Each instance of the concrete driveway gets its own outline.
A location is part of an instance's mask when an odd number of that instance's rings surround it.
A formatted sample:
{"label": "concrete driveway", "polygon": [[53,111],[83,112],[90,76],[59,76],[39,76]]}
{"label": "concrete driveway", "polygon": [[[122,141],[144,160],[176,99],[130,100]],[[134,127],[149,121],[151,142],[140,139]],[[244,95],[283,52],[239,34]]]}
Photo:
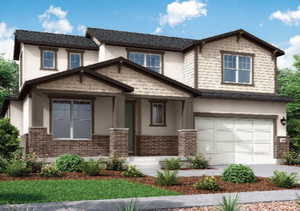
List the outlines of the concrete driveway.
{"label": "concrete driveway", "polygon": [[[277,170],[280,171],[284,171],[290,173],[294,172],[298,173],[298,177],[300,180],[300,167],[289,166],[283,165],[273,165],[269,164],[271,165],[247,165],[252,168],[256,176],[265,177],[269,177],[273,175],[273,171]],[[208,176],[221,175],[223,171],[227,166],[228,165],[224,165],[220,166],[211,166],[212,169],[204,170],[179,170],[178,172],[178,176],[199,176],[206,175]],[[156,167],[146,166],[148,167],[140,168],[143,173],[150,176],[156,176],[156,172],[160,169],[159,168],[155,166]]]}

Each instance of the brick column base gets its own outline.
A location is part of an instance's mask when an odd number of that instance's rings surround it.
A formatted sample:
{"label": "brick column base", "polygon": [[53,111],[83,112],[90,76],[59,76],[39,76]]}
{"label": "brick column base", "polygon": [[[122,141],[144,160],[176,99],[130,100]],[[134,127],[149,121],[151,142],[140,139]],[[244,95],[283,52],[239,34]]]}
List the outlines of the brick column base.
{"label": "brick column base", "polygon": [[178,130],[178,155],[182,157],[195,156],[197,153],[197,130],[193,129],[181,129],[183,130]]}
{"label": "brick column base", "polygon": [[274,158],[280,159],[283,158],[284,154],[288,152],[289,152],[289,142],[290,142],[288,137],[285,137],[279,136],[275,138],[274,145]]}
{"label": "brick column base", "polygon": [[110,128],[110,141],[109,148],[110,156],[127,157],[128,157],[128,128]]}

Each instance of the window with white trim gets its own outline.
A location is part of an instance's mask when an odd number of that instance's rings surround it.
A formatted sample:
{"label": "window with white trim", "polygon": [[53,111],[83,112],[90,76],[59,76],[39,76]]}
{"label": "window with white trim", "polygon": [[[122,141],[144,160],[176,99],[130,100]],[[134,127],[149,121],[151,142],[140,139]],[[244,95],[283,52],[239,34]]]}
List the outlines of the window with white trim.
{"label": "window with white trim", "polygon": [[69,68],[71,69],[76,68],[82,66],[82,53],[70,52],[69,55]]}
{"label": "window with white trim", "polygon": [[156,72],[161,73],[162,62],[161,55],[161,54],[146,53],[140,52],[129,52],[128,55],[128,59],[138,64],[148,68]]}
{"label": "window with white trim", "polygon": [[55,65],[56,59],[56,52],[53,50],[42,50],[42,69],[55,69],[56,67],[56,63]]}
{"label": "window with white trim", "polygon": [[253,69],[252,64],[252,56],[243,55],[239,55],[229,54],[225,53],[224,55],[223,53],[223,82],[226,83],[247,84],[252,84],[252,73]]}
{"label": "window with white trim", "polygon": [[57,139],[90,139],[92,132],[92,105],[91,101],[87,100],[79,100],[57,99],[52,99],[52,112],[51,117],[52,121],[51,123],[53,136]]}

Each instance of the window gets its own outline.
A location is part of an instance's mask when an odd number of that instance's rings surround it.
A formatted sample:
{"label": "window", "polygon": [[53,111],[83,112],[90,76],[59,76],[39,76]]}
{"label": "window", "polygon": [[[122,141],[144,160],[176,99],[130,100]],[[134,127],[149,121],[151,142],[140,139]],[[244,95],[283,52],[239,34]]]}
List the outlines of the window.
{"label": "window", "polygon": [[69,52],[68,55],[68,63],[69,69],[77,68],[78,67],[82,66],[82,62],[83,54],[82,52]]}
{"label": "window", "polygon": [[56,68],[56,50],[50,49],[41,49],[41,69],[50,70],[55,70]]}
{"label": "window", "polygon": [[148,68],[156,72],[161,73],[162,65],[162,55],[160,54],[147,53],[139,52],[129,52],[128,55],[128,59],[138,64]]}
{"label": "window", "polygon": [[165,102],[151,102],[151,126],[166,126],[166,119],[165,110],[166,106]]}
{"label": "window", "polygon": [[253,56],[243,55],[236,55],[227,53],[223,53],[223,82],[226,83],[247,84],[252,84],[252,64]]}
{"label": "window", "polygon": [[63,100],[57,99],[52,101],[52,132],[55,138],[62,139],[88,139],[91,137],[92,129],[92,106],[90,101],[86,100]]}

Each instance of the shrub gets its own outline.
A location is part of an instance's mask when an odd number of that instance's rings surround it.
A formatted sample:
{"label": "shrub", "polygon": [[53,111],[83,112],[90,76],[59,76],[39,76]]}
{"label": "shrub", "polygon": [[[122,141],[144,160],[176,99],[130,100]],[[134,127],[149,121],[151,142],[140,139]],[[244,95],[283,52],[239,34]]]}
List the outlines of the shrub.
{"label": "shrub", "polygon": [[277,186],[280,187],[287,188],[291,188],[296,186],[299,180],[297,178],[297,173],[293,173],[289,174],[288,173],[275,170],[273,173],[275,174],[271,177],[271,179],[272,183]]}
{"label": "shrub", "polygon": [[231,164],[225,169],[222,175],[222,180],[229,182],[236,183],[251,183],[256,181],[256,177],[253,172],[251,168],[247,166],[240,164]]}
{"label": "shrub", "polygon": [[144,177],[145,175],[134,166],[133,165],[129,165],[127,169],[123,172],[123,176],[128,177]]}
{"label": "shrub", "polygon": [[218,185],[215,177],[213,176],[204,176],[203,178],[198,181],[198,182],[194,184],[194,187],[199,190],[209,190],[216,191],[220,190],[220,189],[219,185]]}
{"label": "shrub", "polygon": [[157,174],[156,183],[162,186],[170,186],[178,184],[178,182],[177,171],[163,170],[165,171],[158,171]]}
{"label": "shrub", "polygon": [[70,154],[66,154],[61,156],[55,161],[55,164],[58,169],[59,170],[65,172],[79,172],[81,167],[82,162],[85,161],[78,155]]}
{"label": "shrub", "polygon": [[0,158],[0,173],[4,173],[7,167],[8,163],[9,162],[5,159],[1,157]]}
{"label": "shrub", "polygon": [[27,166],[26,162],[22,160],[13,160],[8,163],[6,170],[7,175],[14,177],[18,177],[27,176],[31,173],[32,169],[31,168]]}
{"label": "shrub", "polygon": [[37,157],[35,153],[30,153],[25,155],[25,159],[24,159],[27,164],[27,166],[31,168],[32,169],[32,173],[40,173],[42,168],[43,164],[42,162],[38,161]]}
{"label": "shrub", "polygon": [[203,155],[200,154],[198,155],[197,156],[188,158],[188,159],[191,163],[191,167],[195,169],[207,169],[208,167],[208,160],[205,159]]}
{"label": "shrub", "polygon": [[43,166],[41,170],[40,176],[47,177],[61,177],[63,176],[63,172],[57,169],[55,165],[51,164],[48,164],[48,165]]}
{"label": "shrub", "polygon": [[239,199],[238,195],[233,196],[235,197],[229,196],[228,198],[224,196],[223,196],[221,204],[220,202],[220,207],[217,208],[218,211],[238,211],[240,210],[239,205]]}
{"label": "shrub", "polygon": [[288,152],[284,154],[283,159],[285,164],[289,165],[293,165],[300,164],[300,155],[297,153],[293,151],[289,152]]}
{"label": "shrub", "polygon": [[82,172],[87,175],[90,176],[96,176],[100,174],[101,166],[99,162],[98,161],[90,160],[88,161],[86,161],[82,163],[81,168]]}
{"label": "shrub", "polygon": [[109,170],[122,171],[126,169],[126,162],[125,160],[115,156],[110,158],[106,161],[106,169]]}
{"label": "shrub", "polygon": [[18,137],[19,135],[17,128],[10,124],[10,123],[9,119],[5,118],[6,119],[0,119],[0,156],[6,159],[11,158],[13,152],[15,152],[18,148],[19,150],[19,144],[20,142]]}
{"label": "shrub", "polygon": [[177,170],[181,168],[180,161],[180,159],[178,158],[172,158],[164,160],[166,164],[166,169],[171,170]]}

